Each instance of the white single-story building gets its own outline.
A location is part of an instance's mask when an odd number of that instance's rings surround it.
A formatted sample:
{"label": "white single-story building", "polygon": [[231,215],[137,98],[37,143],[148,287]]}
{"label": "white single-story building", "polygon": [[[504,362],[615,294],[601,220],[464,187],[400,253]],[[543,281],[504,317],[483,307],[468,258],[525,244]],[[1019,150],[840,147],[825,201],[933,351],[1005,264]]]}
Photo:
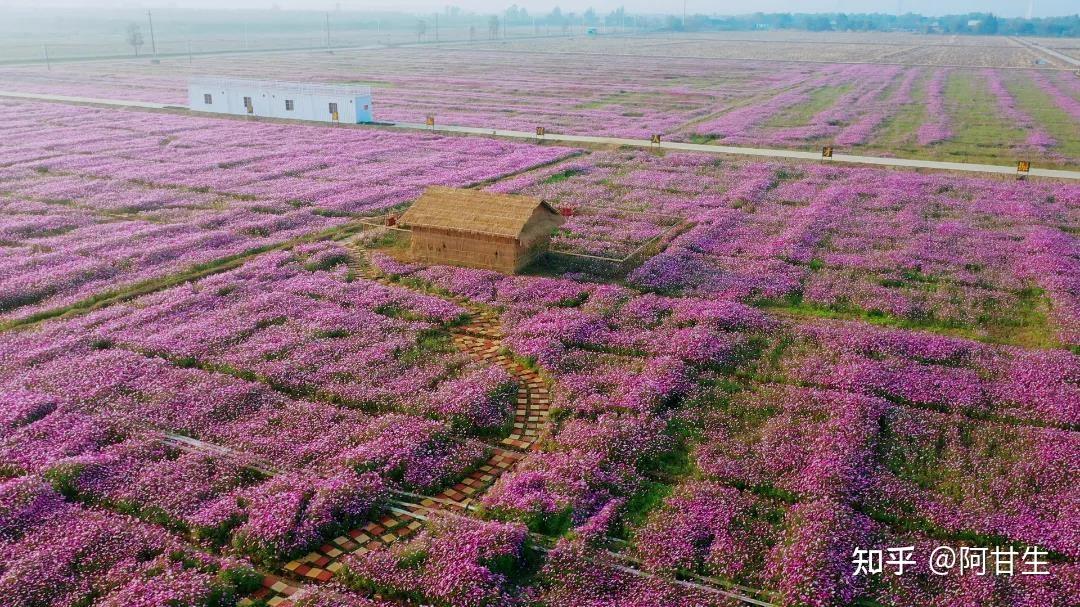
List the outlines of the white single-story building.
{"label": "white single-story building", "polygon": [[370,87],[327,84],[318,84],[209,77],[198,77],[189,80],[188,105],[190,110],[208,112],[330,122],[361,123],[373,121],[373,107]]}

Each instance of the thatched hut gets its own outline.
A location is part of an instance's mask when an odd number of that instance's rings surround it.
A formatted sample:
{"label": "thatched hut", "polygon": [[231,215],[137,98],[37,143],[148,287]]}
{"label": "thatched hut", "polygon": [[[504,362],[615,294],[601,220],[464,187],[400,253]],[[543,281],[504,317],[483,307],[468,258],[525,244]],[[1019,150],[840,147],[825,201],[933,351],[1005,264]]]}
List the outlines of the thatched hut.
{"label": "thatched hut", "polygon": [[546,202],[531,197],[435,186],[430,188],[400,217],[400,224],[412,230],[411,255],[421,261],[495,270],[506,273],[515,273],[529,263],[544,249],[551,234],[566,219]]}

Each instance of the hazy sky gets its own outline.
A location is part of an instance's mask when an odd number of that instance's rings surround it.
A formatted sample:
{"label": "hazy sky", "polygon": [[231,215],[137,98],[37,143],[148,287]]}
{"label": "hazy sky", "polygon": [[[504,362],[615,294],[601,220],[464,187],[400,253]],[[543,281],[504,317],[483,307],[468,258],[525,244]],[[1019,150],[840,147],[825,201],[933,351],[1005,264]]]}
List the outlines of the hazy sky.
{"label": "hazy sky", "polygon": [[[0,0],[0,6],[64,6],[126,8],[151,7],[200,8],[247,8],[268,9],[276,4],[282,9],[297,8],[317,10],[333,9],[338,4],[344,10],[394,10],[431,12],[450,5],[477,12],[500,11],[515,3],[533,12],[545,13],[558,4],[564,11],[581,11],[590,6],[603,13],[622,5],[631,12],[654,13],[681,13],[683,3],[679,0],[461,0],[454,1],[435,0]],[[1024,16],[1028,9],[1030,0],[756,0],[686,0],[687,10],[692,13],[721,14],[741,14],[754,11],[773,12],[811,12],[830,11],[895,13],[898,9],[932,15],[978,11],[991,11],[1004,16]],[[1080,0],[1034,0],[1034,16],[1054,16],[1080,13]]]}

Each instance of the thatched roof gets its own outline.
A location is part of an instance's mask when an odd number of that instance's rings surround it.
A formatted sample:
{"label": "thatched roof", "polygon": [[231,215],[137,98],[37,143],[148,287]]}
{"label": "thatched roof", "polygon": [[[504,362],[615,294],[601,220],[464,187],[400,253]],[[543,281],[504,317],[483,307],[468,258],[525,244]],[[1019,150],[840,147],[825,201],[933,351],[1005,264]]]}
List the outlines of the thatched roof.
{"label": "thatched roof", "polygon": [[538,208],[557,216],[558,212],[546,202],[532,197],[488,192],[479,190],[432,186],[427,189],[400,218],[400,223],[413,228],[430,228],[516,238],[520,235]]}

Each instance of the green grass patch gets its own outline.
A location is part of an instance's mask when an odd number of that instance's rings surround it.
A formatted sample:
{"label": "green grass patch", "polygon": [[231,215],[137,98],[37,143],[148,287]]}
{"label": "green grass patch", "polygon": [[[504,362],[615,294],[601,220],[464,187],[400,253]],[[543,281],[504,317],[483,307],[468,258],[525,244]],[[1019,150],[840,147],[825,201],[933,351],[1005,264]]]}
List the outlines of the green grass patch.
{"label": "green grass patch", "polygon": [[633,530],[638,528],[645,524],[650,514],[663,506],[666,500],[672,493],[674,489],[673,485],[654,481],[647,481],[641,490],[636,493],[627,501],[621,523],[618,528],[612,531],[613,536],[621,539],[630,540],[633,535]]}
{"label": "green grass patch", "polygon": [[904,155],[911,155],[916,145],[916,134],[918,130],[929,118],[926,108],[927,83],[932,74],[928,69],[912,89],[912,103],[904,105],[894,114],[886,119],[872,138],[870,144],[855,147],[860,150],[869,148],[886,149],[904,151]]}
{"label": "green grass patch", "polygon": [[583,169],[577,168],[570,168],[549,176],[542,180],[540,184],[552,184],[561,182],[569,179],[584,172]]}
{"label": "green grass patch", "polygon": [[945,101],[953,137],[929,148],[915,148],[928,156],[943,160],[970,162],[1001,163],[1013,160],[1017,154],[1013,148],[1022,144],[1026,137],[1026,131],[1016,127],[1000,115],[995,96],[990,92],[981,73],[972,71],[955,71],[950,74],[945,87]]}
{"label": "green grass patch", "polygon": [[835,105],[839,97],[851,89],[853,85],[845,85],[835,87],[827,86],[816,89],[810,93],[808,101],[789,108],[773,116],[762,124],[763,127],[782,128],[807,125],[816,114]]}
{"label": "green grass patch", "polygon": [[436,353],[447,353],[455,351],[450,333],[439,329],[428,329],[419,333],[415,344],[397,354],[397,359],[404,364],[409,365],[418,364]]}
{"label": "green grass patch", "polygon": [[[996,344],[1012,345],[1033,348],[1053,348],[1058,346],[1054,332],[1047,319],[1049,303],[1043,292],[1037,288],[1017,292],[1019,304],[1007,314],[998,314],[992,319],[988,317],[980,318],[978,325],[966,325],[954,322],[940,321],[932,318],[912,319],[897,317],[878,310],[867,310],[851,305],[826,306],[809,303],[797,296],[781,300],[761,300],[754,303],[757,307],[774,313],[802,318],[812,318],[846,320],[857,320],[884,327],[920,330]],[[927,286],[936,286],[932,281]]]}
{"label": "green grass patch", "polygon": [[1036,126],[1041,128],[1055,138],[1057,144],[1051,148],[1052,152],[1065,156],[1072,160],[1066,163],[1075,168],[1080,162],[1080,124],[1061,108],[1031,80],[1027,72],[1008,74],[1005,84],[1016,100],[1018,107],[1032,117]]}
{"label": "green grass patch", "polygon": [[697,133],[692,133],[686,138],[689,143],[706,145],[715,143],[719,138],[713,135]]}

